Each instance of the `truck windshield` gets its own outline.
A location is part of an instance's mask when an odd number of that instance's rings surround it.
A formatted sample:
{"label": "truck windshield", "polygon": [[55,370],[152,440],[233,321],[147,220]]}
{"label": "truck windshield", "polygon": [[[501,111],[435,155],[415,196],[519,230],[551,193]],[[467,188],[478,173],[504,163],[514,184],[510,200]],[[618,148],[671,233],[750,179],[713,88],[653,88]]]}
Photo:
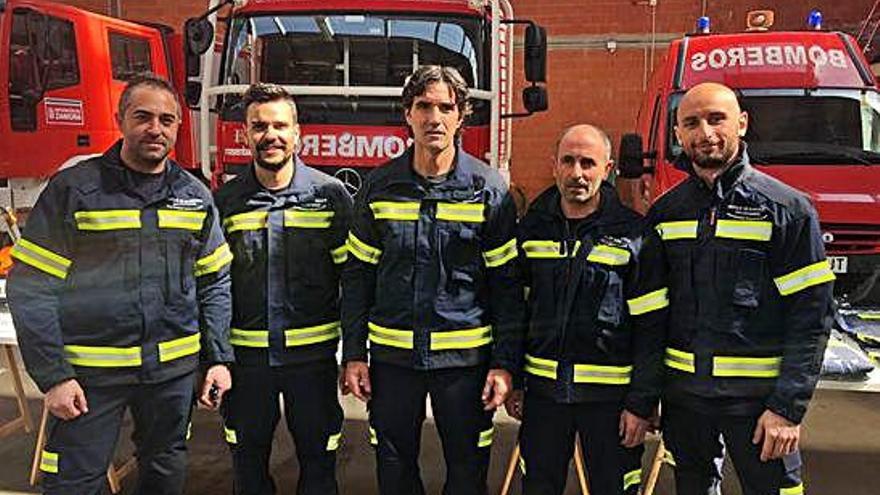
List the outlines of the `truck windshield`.
{"label": "truck windshield", "polygon": [[[231,24],[221,79],[226,84],[248,84],[259,81],[288,85],[321,86],[327,91],[316,90],[321,95],[296,95],[302,123],[311,123],[400,125],[402,121],[399,97],[343,96],[334,95],[333,87],[402,87],[406,78],[417,66],[436,64],[456,67],[472,88],[489,89],[489,66],[485,58],[489,51],[490,38],[480,18],[359,13],[347,15],[265,15],[234,18]],[[227,97],[223,105],[225,111],[237,114],[237,98]],[[488,104],[474,101],[476,118],[483,112],[488,120]],[[224,115],[236,120],[237,115]]]}
{"label": "truck windshield", "polygon": [[[856,164],[880,164],[880,97],[875,91],[841,90],[817,90],[806,94],[803,90],[743,91],[739,96],[741,107],[749,114],[749,125],[745,140],[749,146],[749,155],[753,163],[765,165]],[[667,156],[673,157],[682,151],[672,132],[675,121],[675,113],[682,95],[678,93],[671,98],[669,116],[669,136]]]}

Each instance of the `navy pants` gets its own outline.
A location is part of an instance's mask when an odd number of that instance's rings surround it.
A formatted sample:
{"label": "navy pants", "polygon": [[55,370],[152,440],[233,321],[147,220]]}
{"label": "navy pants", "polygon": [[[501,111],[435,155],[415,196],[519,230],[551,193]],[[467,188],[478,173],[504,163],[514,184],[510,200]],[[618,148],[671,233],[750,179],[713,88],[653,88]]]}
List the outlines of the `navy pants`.
{"label": "navy pants", "polygon": [[426,396],[430,394],[433,414],[441,441],[448,474],[443,490],[443,495],[486,495],[486,483],[493,431],[492,421],[493,411],[484,411],[481,396],[488,369],[484,366],[427,371],[419,371],[387,364],[373,363],[370,368],[372,388],[372,398],[369,404],[371,440],[376,446],[379,487],[382,495],[421,495],[425,493],[420,474],[418,463],[422,425],[426,415]]}
{"label": "navy pants", "polygon": [[555,402],[552,398],[526,393],[520,437],[523,477],[523,495],[561,495],[565,489],[569,464],[573,454],[575,433],[579,435],[591,495],[632,495],[638,492],[641,480],[641,459],[645,447],[626,448],[620,445],[619,422],[622,409],[620,403],[593,403],[565,404]]}
{"label": "navy pants", "polygon": [[800,452],[795,452],[780,459],[761,462],[760,457],[762,443],[755,445],[752,441],[758,415],[712,415],[695,411],[689,408],[671,403],[663,403],[663,435],[665,446],[671,453],[675,463],[676,494],[681,495],[715,495],[720,493],[721,465],[726,448],[735,467],[744,495],[763,495],[784,493],[788,495],[803,495],[800,471],[801,465]]}
{"label": "navy pants", "polygon": [[338,493],[335,472],[336,450],[340,444],[343,415],[338,399],[336,388],[338,370],[333,359],[315,363],[280,367],[235,365],[232,370],[233,388],[225,401],[224,413],[227,442],[232,452],[234,471],[234,494],[239,495],[268,495],[276,493],[275,484],[269,472],[269,461],[274,433],[280,417],[279,395],[283,398],[287,427],[293,438],[300,472],[296,493],[300,495],[332,495]]}
{"label": "navy pants", "polygon": [[43,485],[46,495],[89,495],[104,493],[106,471],[112,460],[126,408],[130,408],[134,422],[133,440],[135,444],[138,467],[138,479],[135,493],[145,495],[174,495],[183,493],[187,463],[186,440],[192,405],[195,372],[160,384],[84,387],[89,412],[69,422],[51,417],[47,427],[48,439],[42,455],[40,467],[44,475]]}

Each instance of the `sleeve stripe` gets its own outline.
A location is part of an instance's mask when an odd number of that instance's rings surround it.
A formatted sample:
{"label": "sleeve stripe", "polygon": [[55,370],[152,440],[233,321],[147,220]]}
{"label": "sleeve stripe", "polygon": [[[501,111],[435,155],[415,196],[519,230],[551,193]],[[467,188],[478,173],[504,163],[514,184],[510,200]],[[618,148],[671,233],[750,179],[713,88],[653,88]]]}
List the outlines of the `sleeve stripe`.
{"label": "sleeve stripe", "polygon": [[668,288],[665,287],[632,299],[627,300],[627,304],[631,315],[635,316],[640,315],[664,308],[669,305],[668,292]]}
{"label": "sleeve stripe", "polygon": [[380,258],[382,253],[380,249],[373,247],[360,240],[351,232],[349,232],[348,241],[348,251],[361,261],[372,264],[378,264]]}
{"label": "sleeve stripe", "polygon": [[823,260],[806,266],[782,276],[775,278],[774,281],[781,295],[787,296],[812,286],[835,280],[835,276],[830,267],[828,260]]}
{"label": "sleeve stripe", "polygon": [[194,273],[197,277],[212,273],[217,272],[232,261],[233,256],[227,243],[223,243],[212,253],[196,261]]}
{"label": "sleeve stripe", "polygon": [[61,279],[66,279],[69,267],[73,263],[68,259],[25,239],[20,239],[11,252],[12,257],[24,263],[51,275]]}
{"label": "sleeve stripe", "polygon": [[503,265],[517,256],[516,238],[514,238],[497,248],[484,252],[483,256],[485,263],[488,268],[495,268]]}
{"label": "sleeve stripe", "polygon": [[348,258],[348,252],[349,252],[347,243],[346,243],[336,248],[331,250],[331,256],[333,260],[334,264],[342,264],[346,262]]}

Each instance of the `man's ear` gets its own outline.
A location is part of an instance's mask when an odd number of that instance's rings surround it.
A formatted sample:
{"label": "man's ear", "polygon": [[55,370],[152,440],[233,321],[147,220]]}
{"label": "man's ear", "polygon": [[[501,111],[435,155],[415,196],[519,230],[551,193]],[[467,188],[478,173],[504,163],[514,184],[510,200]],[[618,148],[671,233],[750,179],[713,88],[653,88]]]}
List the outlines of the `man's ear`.
{"label": "man's ear", "polygon": [[738,132],[739,137],[743,137],[746,135],[748,126],[748,116],[747,112],[743,111],[739,114],[738,123],[739,127]]}

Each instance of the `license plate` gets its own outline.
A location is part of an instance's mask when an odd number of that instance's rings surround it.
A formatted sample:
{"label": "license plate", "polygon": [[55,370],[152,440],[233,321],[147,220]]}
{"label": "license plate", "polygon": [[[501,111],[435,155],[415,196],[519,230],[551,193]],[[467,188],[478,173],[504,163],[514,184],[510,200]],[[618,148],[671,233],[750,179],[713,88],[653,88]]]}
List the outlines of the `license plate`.
{"label": "license plate", "polygon": [[837,273],[847,273],[848,257],[844,256],[828,256],[827,259],[831,268],[832,272]]}

